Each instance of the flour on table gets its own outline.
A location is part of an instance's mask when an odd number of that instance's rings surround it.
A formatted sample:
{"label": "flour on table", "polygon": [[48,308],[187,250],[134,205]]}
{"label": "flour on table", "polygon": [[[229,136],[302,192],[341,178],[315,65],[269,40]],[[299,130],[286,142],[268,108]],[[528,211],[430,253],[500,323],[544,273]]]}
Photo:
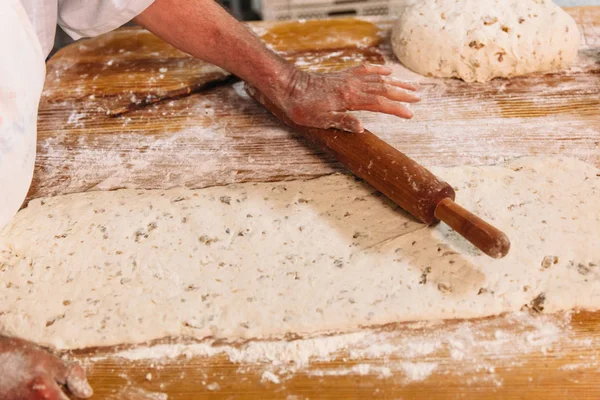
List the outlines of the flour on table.
{"label": "flour on table", "polygon": [[573,62],[577,55],[580,43],[580,35],[575,21],[563,10],[550,0],[424,0],[411,5],[404,10],[392,31],[392,43],[394,52],[401,62],[411,69],[423,75],[442,77],[455,77],[470,82],[483,82],[496,77],[511,77],[535,72],[561,69]]}
{"label": "flour on table", "polygon": [[[364,329],[358,332],[287,340],[253,340],[242,343],[225,344],[214,339],[207,339],[199,342],[169,341],[149,346],[143,345],[116,351],[111,348],[94,353],[93,357],[81,360],[86,366],[107,359],[116,364],[144,360],[160,370],[162,365],[189,364],[192,358],[224,357],[230,362],[238,365],[237,373],[248,374],[257,373],[260,381],[284,385],[287,380],[303,373],[310,377],[361,375],[393,380],[394,384],[411,384],[441,374],[461,377],[473,383],[482,381],[502,385],[502,378],[496,373],[497,369],[514,368],[525,354],[545,354],[549,351],[560,351],[575,346],[598,347],[591,339],[579,340],[571,328],[571,312],[548,315],[527,311],[521,311],[494,318],[454,321],[426,321],[395,324],[394,329]],[[582,369],[593,365],[596,355],[593,351],[584,356],[577,368]],[[449,359],[460,364],[460,369],[452,368],[445,362],[439,360]],[[574,368],[565,359],[565,369]]]}
{"label": "flour on table", "polygon": [[535,157],[516,160],[506,166],[434,168],[435,174],[456,186],[458,202],[505,231],[513,243],[509,255],[500,261],[488,258],[443,224],[431,229],[415,221],[369,186],[346,175],[334,175],[307,181],[241,184],[195,190],[179,189],[160,191],[126,190],[77,194],[34,200],[0,234],[0,276],[5,288],[0,294],[0,334],[25,338],[60,349],[142,342],[165,337],[217,338],[230,340],[306,335],[335,331],[354,331],[361,327],[401,321],[480,317],[527,308],[544,313],[573,308],[596,309],[600,303],[600,176],[597,168],[574,159],[558,157]]}

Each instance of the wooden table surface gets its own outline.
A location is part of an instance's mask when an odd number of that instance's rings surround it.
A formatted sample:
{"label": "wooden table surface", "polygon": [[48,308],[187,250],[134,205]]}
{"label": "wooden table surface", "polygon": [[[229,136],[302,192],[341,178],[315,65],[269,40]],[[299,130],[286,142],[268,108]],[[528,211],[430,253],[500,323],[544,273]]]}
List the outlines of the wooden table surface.
{"label": "wooden table surface", "polygon": [[[196,60],[172,48],[145,31],[135,28],[125,28],[98,38],[80,41],[60,51],[47,64],[47,81],[40,108],[36,170],[29,198],[93,190],[108,190],[125,187],[158,188],[185,186],[194,188],[248,181],[272,181],[315,177],[340,171],[340,166],[328,156],[314,150],[246,96],[242,84],[219,69]],[[478,84],[420,77],[395,62],[389,43],[391,21],[382,17],[363,21],[327,21],[285,24],[255,23],[250,26],[274,49],[305,70],[332,71],[366,62],[390,65],[396,76],[420,81],[423,101],[413,107],[416,117],[410,122],[387,116],[361,113],[367,128],[422,163],[431,165],[490,164],[519,156],[535,154],[564,154],[600,166],[600,6],[567,9],[580,25],[583,45],[576,63],[570,70]],[[161,363],[154,361],[125,361],[110,357],[93,361],[92,357],[112,352],[108,348],[72,354],[86,364],[96,398],[161,398],[151,392],[166,393],[169,399],[218,398],[457,398],[600,398],[598,355],[600,313],[546,316],[565,336],[550,347],[523,353],[508,344],[492,352],[478,346],[468,359],[455,359],[445,349],[409,359],[413,362],[434,360],[439,366],[429,378],[408,384],[400,374],[382,378],[373,373],[315,376],[310,370],[333,370],[366,362],[375,367],[406,359],[400,354],[387,359],[321,361],[277,384],[262,380],[260,365],[241,368],[223,356],[182,358]],[[504,316],[468,322],[484,338],[501,329],[523,338],[523,326],[509,324]],[[458,323],[453,321],[421,329],[420,335],[442,335]],[[384,328],[406,335],[415,330],[403,324]],[[219,382],[219,390],[210,390],[208,382]],[[492,365],[483,370],[476,365]],[[152,380],[144,378],[151,372]]]}

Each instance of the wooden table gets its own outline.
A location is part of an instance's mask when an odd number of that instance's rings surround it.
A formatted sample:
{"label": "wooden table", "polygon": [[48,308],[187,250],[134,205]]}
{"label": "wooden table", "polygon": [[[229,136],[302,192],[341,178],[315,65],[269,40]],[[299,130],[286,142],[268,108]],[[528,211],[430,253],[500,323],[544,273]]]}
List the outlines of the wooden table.
{"label": "wooden table", "polygon": [[[340,166],[328,156],[314,150],[247,97],[240,83],[221,70],[196,60],[172,48],[145,31],[135,28],[126,28],[98,38],[78,42],[58,52],[47,64],[47,81],[40,108],[36,170],[29,198],[93,190],[108,190],[125,187],[160,188],[183,186],[195,188],[239,182],[310,178],[340,171]],[[251,23],[251,27],[276,50],[303,69],[332,71],[365,62],[390,64],[396,76],[419,80],[424,101],[413,107],[416,117],[410,122],[386,116],[360,113],[369,129],[425,165],[489,164],[528,154],[568,154],[600,167],[600,7],[581,7],[568,10],[580,25],[584,46],[575,65],[567,71],[477,84],[420,77],[395,62],[389,45],[390,19],[376,18],[365,21],[309,22],[302,24]],[[243,373],[223,356],[173,360],[158,365],[155,361],[126,362],[109,357],[93,362],[90,357],[110,353],[112,349],[96,349],[72,354],[86,365],[97,398],[159,398],[147,392],[165,392],[169,399],[218,398],[458,398],[600,398],[599,367],[595,361],[600,355],[600,313],[568,314],[546,317],[565,335],[551,347],[524,353],[508,344],[491,352],[478,346],[468,359],[457,360],[445,348],[410,361],[435,361],[438,366],[428,379],[410,383],[395,375],[382,379],[373,373],[315,377],[310,371],[336,370],[367,362],[374,367],[406,359],[401,355],[383,359],[319,362],[276,385],[261,378],[261,366],[248,366]],[[526,339],[520,326],[512,326],[505,317],[497,317],[470,322],[482,340],[500,329]],[[442,335],[463,322],[452,321],[416,330],[404,324],[384,328],[401,334]],[[209,390],[208,382],[219,382],[219,390]],[[144,379],[150,371],[153,380]]]}

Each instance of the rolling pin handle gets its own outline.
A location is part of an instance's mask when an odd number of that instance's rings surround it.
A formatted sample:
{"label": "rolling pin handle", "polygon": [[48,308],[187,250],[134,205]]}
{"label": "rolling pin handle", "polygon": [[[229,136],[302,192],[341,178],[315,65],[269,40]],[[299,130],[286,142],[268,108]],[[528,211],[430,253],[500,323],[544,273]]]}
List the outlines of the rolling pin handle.
{"label": "rolling pin handle", "polygon": [[503,258],[509,252],[510,246],[510,241],[504,233],[488,223],[457,204],[450,198],[446,198],[439,202],[435,210],[435,217],[447,224],[466,239],[489,256],[495,258]]}

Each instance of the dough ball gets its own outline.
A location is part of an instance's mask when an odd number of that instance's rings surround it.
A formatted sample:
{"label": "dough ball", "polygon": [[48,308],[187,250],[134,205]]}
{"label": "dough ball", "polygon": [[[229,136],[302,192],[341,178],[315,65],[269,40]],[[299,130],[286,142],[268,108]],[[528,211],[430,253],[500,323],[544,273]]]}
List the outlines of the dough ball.
{"label": "dough ball", "polygon": [[534,72],[560,69],[575,60],[579,46],[580,36],[576,23],[565,11],[549,0],[424,0],[415,3],[405,9],[392,29],[392,44],[394,52],[400,61],[410,69],[427,76],[460,78],[467,82],[483,82],[498,77],[511,77]]}

